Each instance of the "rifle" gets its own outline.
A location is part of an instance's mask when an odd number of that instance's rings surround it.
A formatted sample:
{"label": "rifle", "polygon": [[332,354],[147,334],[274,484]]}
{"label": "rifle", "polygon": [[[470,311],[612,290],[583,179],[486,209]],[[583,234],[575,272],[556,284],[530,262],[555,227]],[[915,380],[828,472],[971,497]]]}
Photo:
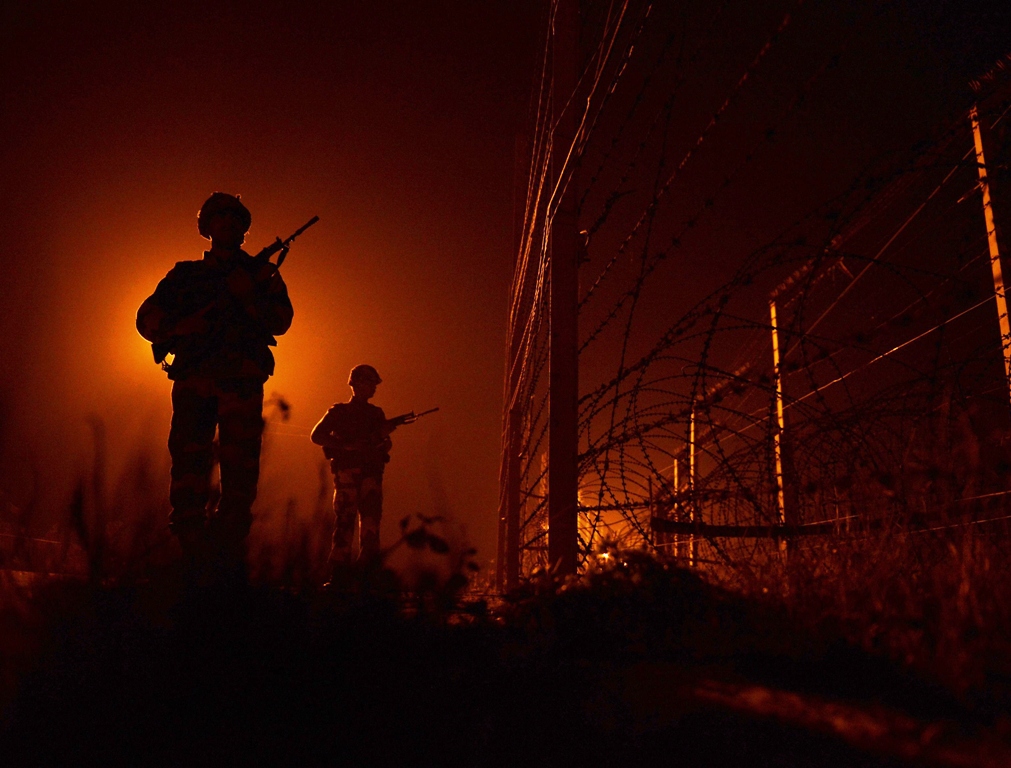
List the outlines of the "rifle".
{"label": "rifle", "polygon": [[265,247],[258,253],[254,257],[261,265],[266,264],[274,253],[280,252],[275,266],[279,269],[286,257],[292,243],[297,237],[310,227],[319,221],[319,216],[314,216],[305,224],[283,241],[278,237],[275,242]]}
{"label": "rifle", "polygon": [[[276,264],[273,265],[275,270],[280,268],[288,253],[291,245],[297,237],[310,227],[319,221],[319,216],[314,216],[305,224],[283,241],[278,237],[275,242],[265,247],[253,257],[257,263],[258,269],[262,269],[269,261],[273,254],[280,252]],[[152,344],[152,351],[156,363],[161,363],[164,369],[166,356],[171,353],[176,343],[176,338],[174,337],[168,341]],[[216,301],[191,314],[202,316],[217,305]]]}
{"label": "rifle", "polygon": [[439,406],[431,409],[418,413],[412,411],[386,420],[386,429],[388,433],[400,426],[406,424],[410,424],[423,416],[433,413],[439,410]]}
{"label": "rifle", "polygon": [[334,459],[339,457],[342,451],[357,452],[378,449],[394,430],[401,425],[414,423],[420,417],[439,411],[439,406],[419,413],[411,412],[385,420],[381,434],[383,438],[371,445],[364,441],[352,445],[348,445],[338,448],[323,446],[324,454],[327,459]]}

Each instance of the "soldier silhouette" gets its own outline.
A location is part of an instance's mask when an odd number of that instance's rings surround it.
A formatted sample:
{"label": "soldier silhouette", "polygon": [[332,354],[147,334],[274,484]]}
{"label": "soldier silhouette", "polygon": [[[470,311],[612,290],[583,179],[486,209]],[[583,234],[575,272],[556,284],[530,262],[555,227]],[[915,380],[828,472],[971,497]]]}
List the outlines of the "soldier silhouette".
{"label": "soldier silhouette", "polygon": [[[229,577],[244,577],[246,540],[252,521],[251,507],[256,497],[263,422],[263,385],[275,368],[270,346],[277,345],[274,337],[287,331],[294,315],[283,279],[272,263],[249,256],[241,247],[251,224],[251,214],[238,197],[216,191],[202,206],[198,215],[198,231],[212,243],[201,260],[178,262],[138,310],[137,329],[154,347],[156,363],[173,353],[172,364],[163,364],[173,382],[172,395],[173,413],[168,443],[172,461],[169,524],[190,564],[202,563],[207,556]],[[217,429],[219,446],[220,496],[215,513],[208,515],[213,461],[213,440]]]}
{"label": "soldier silhouette", "polygon": [[380,551],[380,527],[382,512],[382,481],[391,446],[390,433],[396,426],[387,420],[382,409],[368,402],[374,395],[381,378],[374,367],[362,364],[352,369],[348,383],[354,395],[348,402],[333,405],[311,431],[310,440],[323,447],[334,477],[333,505],[335,521],[330,562],[332,570],[350,564],[355,527],[360,520],[360,541],[359,560],[365,563],[374,562]]}

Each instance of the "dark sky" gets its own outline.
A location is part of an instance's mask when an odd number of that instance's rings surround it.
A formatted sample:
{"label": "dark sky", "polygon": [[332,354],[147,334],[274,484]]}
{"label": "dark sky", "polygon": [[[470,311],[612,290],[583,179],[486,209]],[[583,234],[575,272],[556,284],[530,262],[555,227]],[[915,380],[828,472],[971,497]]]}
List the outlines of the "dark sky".
{"label": "dark sky", "polygon": [[[4,493],[20,503],[34,491],[54,510],[91,460],[87,416],[98,415],[109,428],[114,470],[141,448],[165,462],[170,384],[133,328],[135,310],[176,260],[198,258],[206,243],[196,232],[195,211],[212,190],[240,193],[254,216],[246,247],[252,252],[318,214],[322,220],[298,242],[284,268],[296,321],[277,349],[277,373],[266,386],[292,403],[291,424],[270,435],[259,506],[267,516],[293,494],[307,511],[317,491],[318,451],[302,437],[332,402],[347,398],[346,372],[360,361],[374,364],[385,378],[375,401],[390,414],[441,406],[441,413],[397,433],[387,484],[387,525],[412,511],[449,513],[486,559],[494,554],[503,341],[513,252],[514,140],[528,129],[527,107],[543,33],[543,0],[471,2],[189,3],[5,3],[0,16],[3,121],[0,127],[4,311],[0,329],[0,421]],[[928,136],[969,103],[965,81],[1011,46],[1003,3],[880,3],[820,3],[802,5],[788,39],[742,119],[762,123],[780,88],[786,91],[852,14],[862,19],[854,46],[791,128],[804,140],[760,169],[763,175],[737,197],[734,221],[753,239],[767,218],[771,189],[789,190],[783,216],[791,215],[870,159]],[[763,2],[730,5],[728,33],[701,67],[718,92],[791,3]],[[684,119],[695,120],[712,107],[701,101]],[[688,263],[683,288],[690,294],[696,276]]]}

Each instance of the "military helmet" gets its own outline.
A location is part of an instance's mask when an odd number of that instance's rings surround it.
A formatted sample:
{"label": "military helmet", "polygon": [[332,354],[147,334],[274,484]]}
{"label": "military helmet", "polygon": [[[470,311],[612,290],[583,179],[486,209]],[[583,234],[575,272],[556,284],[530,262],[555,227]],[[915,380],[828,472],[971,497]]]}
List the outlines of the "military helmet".
{"label": "military helmet", "polygon": [[379,385],[382,381],[377,371],[373,366],[366,364],[356,365],[351,371],[348,384],[352,386],[359,383],[371,383]]}
{"label": "military helmet", "polygon": [[216,213],[225,210],[230,210],[238,213],[243,223],[244,231],[248,232],[251,224],[251,213],[242,203],[238,195],[234,196],[223,192],[214,192],[203,204],[198,213],[198,229],[200,234],[206,238],[210,237],[206,230],[206,223],[209,218]]}

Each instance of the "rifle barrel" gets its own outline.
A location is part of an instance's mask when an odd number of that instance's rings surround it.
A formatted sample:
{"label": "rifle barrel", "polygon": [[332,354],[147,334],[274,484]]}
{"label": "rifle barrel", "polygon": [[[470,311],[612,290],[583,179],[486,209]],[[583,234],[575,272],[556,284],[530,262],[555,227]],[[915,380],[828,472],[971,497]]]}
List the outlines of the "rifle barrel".
{"label": "rifle barrel", "polygon": [[284,241],[285,246],[289,244],[307,229],[319,221],[319,216],[313,216],[310,220]]}
{"label": "rifle barrel", "polygon": [[295,239],[307,229],[319,221],[319,216],[315,216],[306,223],[285,240],[281,244],[280,252],[276,266],[279,269],[287,256],[288,250]]}

